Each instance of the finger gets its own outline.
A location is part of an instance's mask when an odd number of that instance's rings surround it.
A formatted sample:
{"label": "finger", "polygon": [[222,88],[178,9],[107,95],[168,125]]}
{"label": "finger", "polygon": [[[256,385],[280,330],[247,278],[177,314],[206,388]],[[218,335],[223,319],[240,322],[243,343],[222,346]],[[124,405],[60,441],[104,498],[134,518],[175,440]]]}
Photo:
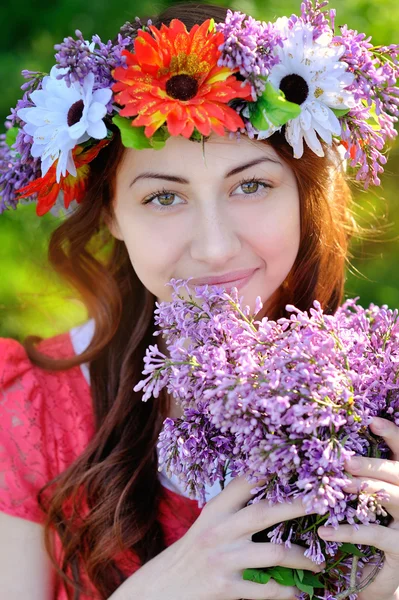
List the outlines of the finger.
{"label": "finger", "polygon": [[[362,593],[359,594],[358,599],[365,600],[374,600],[377,598],[395,598],[396,592],[398,588],[398,563],[394,560],[390,560],[385,558],[377,576],[372,583],[367,586]],[[362,572],[360,580],[360,584],[367,581],[370,576],[375,572],[375,562],[366,564]]]}
{"label": "finger", "polygon": [[392,452],[392,458],[395,460],[399,460],[399,428],[391,421],[378,417],[374,417],[370,425],[372,432],[378,435],[383,438],[391,450]]}
{"label": "finger", "polygon": [[249,500],[255,496],[251,492],[254,488],[265,485],[265,480],[258,483],[250,483],[245,476],[240,476],[234,478],[228,483],[223,491],[208,502],[205,506],[224,513],[234,513],[246,506]]}
{"label": "finger", "polygon": [[399,531],[392,528],[374,524],[368,525],[360,525],[357,531],[353,525],[341,525],[336,529],[328,527],[320,527],[317,532],[321,538],[329,541],[348,542],[354,544],[373,546],[387,553],[399,555]]}
{"label": "finger", "polygon": [[240,598],[244,598],[248,600],[295,600],[300,592],[296,587],[286,586],[280,585],[272,579],[267,584],[261,584],[240,579],[240,581],[234,582],[234,597]]}
{"label": "finger", "polygon": [[[399,516],[399,486],[396,486],[389,483],[374,479],[368,479],[359,477],[355,477],[348,484],[343,487],[343,490],[349,493],[359,493],[363,491],[367,494],[374,494],[382,490],[388,494],[387,499],[383,499],[381,503],[384,508],[388,510],[393,517]],[[366,487],[362,490],[361,488],[364,483]]]}
{"label": "finger", "polygon": [[290,503],[286,502],[272,505],[267,500],[263,500],[245,507],[232,515],[226,522],[226,526],[230,531],[234,531],[237,537],[245,537],[250,540],[253,534],[283,521],[288,521],[309,514],[306,509],[301,499],[297,499]]}
{"label": "finger", "polygon": [[308,558],[304,556],[305,549],[297,545],[293,545],[289,548],[285,547],[284,544],[266,543],[257,543],[248,541],[244,551],[240,545],[240,553],[237,557],[236,563],[240,569],[253,568],[265,568],[278,565],[294,569],[300,569],[315,572],[320,572],[325,568],[325,564],[318,565]]}
{"label": "finger", "polygon": [[358,456],[354,456],[345,463],[345,467],[348,472],[358,477],[369,477],[399,486],[399,462],[385,459],[369,458]]}

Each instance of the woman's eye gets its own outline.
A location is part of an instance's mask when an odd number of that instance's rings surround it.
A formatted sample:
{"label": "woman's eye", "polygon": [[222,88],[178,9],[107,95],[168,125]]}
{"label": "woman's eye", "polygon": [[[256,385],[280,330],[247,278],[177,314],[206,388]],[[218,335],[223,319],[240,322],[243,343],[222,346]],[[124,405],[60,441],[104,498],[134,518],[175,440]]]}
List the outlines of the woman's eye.
{"label": "woman's eye", "polygon": [[153,200],[157,199],[162,206],[168,206],[172,204],[174,200],[175,196],[175,194],[171,193],[162,193],[164,194],[160,194],[154,198],[153,199]]}
{"label": "woman's eye", "polygon": [[266,188],[270,188],[271,186],[263,182],[255,180],[251,180],[249,181],[245,181],[240,184],[236,189],[236,190],[240,190],[241,189],[244,194],[248,195],[252,194],[256,194],[260,192],[263,192]]}
{"label": "woman's eye", "polygon": [[151,204],[155,207],[159,209],[166,208],[170,206],[175,206],[181,203],[174,203],[175,199],[180,198],[176,194],[171,192],[163,191],[164,192],[159,192],[151,196],[143,201],[143,204]]}

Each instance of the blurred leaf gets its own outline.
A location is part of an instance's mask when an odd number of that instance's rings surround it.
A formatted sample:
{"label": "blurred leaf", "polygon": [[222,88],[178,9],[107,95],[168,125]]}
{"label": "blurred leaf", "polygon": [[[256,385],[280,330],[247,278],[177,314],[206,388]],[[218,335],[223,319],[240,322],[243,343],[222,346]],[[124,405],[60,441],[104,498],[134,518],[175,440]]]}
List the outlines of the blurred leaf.
{"label": "blurred leaf", "polygon": [[7,144],[10,148],[12,147],[16,140],[19,129],[18,127],[13,127],[9,129],[8,129],[6,133],[6,138],[5,140]]}

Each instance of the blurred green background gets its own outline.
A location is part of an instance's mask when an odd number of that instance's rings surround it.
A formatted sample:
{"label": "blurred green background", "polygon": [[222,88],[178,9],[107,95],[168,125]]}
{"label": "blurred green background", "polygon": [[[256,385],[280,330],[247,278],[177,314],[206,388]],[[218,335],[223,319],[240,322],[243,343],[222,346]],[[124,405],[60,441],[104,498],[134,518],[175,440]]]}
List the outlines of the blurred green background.
{"label": "blurred green background", "polygon": [[[35,206],[30,204],[5,212],[0,218],[0,336],[21,339],[30,333],[46,337],[62,332],[86,319],[85,309],[76,298],[73,290],[67,288],[51,271],[46,261],[47,243],[52,230],[59,224],[61,218],[50,215],[41,218],[35,217]],[[87,40],[96,32],[105,41],[114,37],[122,24],[136,16],[150,16],[174,2],[167,1],[153,2],[142,0],[131,2],[124,0],[97,0],[89,3],[82,0],[21,0],[17,5],[8,1],[0,7],[0,15],[3,26],[0,38],[0,116],[3,122],[22,93],[19,88],[24,81],[20,74],[22,69],[49,71],[54,63],[54,45],[79,28]],[[399,308],[399,286],[397,278],[397,268],[399,256],[399,214],[398,187],[399,145],[396,141],[391,150],[389,162],[380,188],[369,192],[359,191],[356,195],[356,212],[362,225],[380,233],[371,240],[353,242],[351,265],[348,269],[346,297],[360,296],[360,302],[365,305],[371,302]],[[371,35],[375,44],[398,43],[399,3],[395,0],[333,0],[329,5],[337,10],[337,25],[348,23],[350,27]],[[300,1],[295,0],[240,0],[217,3],[252,14],[257,18],[272,20],[277,17],[299,12]]]}

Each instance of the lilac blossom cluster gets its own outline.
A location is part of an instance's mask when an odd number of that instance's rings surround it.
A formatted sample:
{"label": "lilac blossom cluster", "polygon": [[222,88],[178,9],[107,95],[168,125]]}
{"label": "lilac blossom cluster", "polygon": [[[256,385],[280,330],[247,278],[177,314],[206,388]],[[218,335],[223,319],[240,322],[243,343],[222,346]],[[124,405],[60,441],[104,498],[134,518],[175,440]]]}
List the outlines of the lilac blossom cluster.
{"label": "lilac blossom cluster", "polygon": [[[30,182],[40,176],[40,161],[31,156],[31,148],[33,141],[32,137],[20,129],[17,134],[15,142],[11,147],[6,141],[6,134],[0,134],[0,215],[8,208],[16,209],[19,202],[16,191]],[[31,107],[33,104],[29,98],[30,93],[41,88],[43,73],[34,71],[23,70],[21,74],[27,81],[20,87],[24,92],[23,97],[18,100],[16,107],[11,109],[11,113],[7,118],[5,125],[6,131],[15,126],[20,127],[22,122],[17,115],[19,109]],[[35,195],[31,196],[30,201],[35,201]]]}
{"label": "lilac blossom cluster", "polygon": [[399,72],[399,45],[381,46],[374,46],[364,34],[350,29],[345,25],[340,28],[340,34],[335,37],[333,41],[343,45],[345,49],[342,57],[356,77],[353,83],[348,89],[353,91],[354,97],[357,103],[343,120],[342,140],[347,146],[347,157],[354,168],[360,166],[357,172],[356,179],[365,182],[366,187],[371,183],[376,186],[380,184],[379,174],[383,172],[383,165],[387,163],[383,150],[388,139],[393,139],[398,134],[394,126],[398,119],[399,111],[399,90],[397,83]]}
{"label": "lilac blossom cluster", "polygon": [[[18,203],[16,191],[27,184],[34,179],[40,176],[40,161],[26,154],[29,152],[28,145],[23,139],[24,134],[21,130],[17,137],[16,148],[19,139],[20,154],[6,142],[6,134],[0,134],[0,214],[9,209],[16,209]],[[29,201],[34,201],[36,197],[32,196]]]}
{"label": "lilac blossom cluster", "polygon": [[272,23],[258,21],[251,17],[239,12],[232,12],[229,8],[225,22],[216,24],[216,30],[224,33],[224,42],[219,48],[222,54],[218,62],[218,66],[225,66],[231,69],[238,68],[241,76],[250,81],[252,88],[253,100],[256,101],[257,97],[262,95],[265,88],[265,81],[272,67],[280,62],[274,50],[277,45],[282,46],[283,42],[280,33]]}
{"label": "lilac blossom cluster", "polygon": [[[95,81],[93,90],[111,87],[114,82],[112,75],[112,71],[117,67],[125,64],[125,57],[121,55],[124,49],[131,46],[132,42],[131,38],[125,37],[119,32],[116,44],[111,41],[104,43],[98,35],[93,35],[91,43],[85,40],[81,32],[77,29],[75,32],[76,40],[70,36],[63,39],[63,43],[54,45],[56,51],[55,58],[60,69],[67,69],[67,71],[59,75],[56,79],[64,79],[69,87],[74,82],[78,82],[82,85],[85,78],[91,71],[95,76]],[[110,103],[108,112],[112,112],[112,103]]]}
{"label": "lilac blossom cluster", "polygon": [[[302,22],[310,24],[314,29],[313,38],[316,39],[325,33],[330,34],[334,29],[336,12],[335,9],[326,10],[329,3],[328,0],[324,0],[320,2],[316,0],[313,4],[312,0],[305,0],[301,5],[301,14],[300,18]],[[293,24],[299,19],[296,15],[292,15],[289,21]]]}
{"label": "lilac blossom cluster", "polygon": [[[367,427],[373,416],[389,418],[399,425],[399,326],[398,311],[372,305],[366,309],[349,300],[333,315],[324,314],[318,301],[307,313],[287,305],[290,317],[272,321],[265,317],[257,321],[255,317],[263,307],[258,297],[254,316],[247,307],[243,308],[235,289],[229,294],[216,287],[195,288],[195,298],[187,281],[172,279],[173,301],[156,304],[155,321],[159,328],[154,335],[164,335],[167,354],[162,353],[156,344],[146,350],[143,373],[146,377],[134,387],[135,391],[143,390],[143,401],[157,397],[164,387],[185,411],[181,419],[166,419],[158,443],[160,466],[179,477],[188,491],[202,506],[205,502],[205,486],[219,481],[223,488],[225,474],[244,475],[254,484],[252,503],[263,499],[276,503],[302,498],[310,514],[294,523],[282,523],[268,531],[268,538],[277,543],[306,545],[306,555],[318,564],[337,554],[340,544],[320,540],[316,531],[320,524],[336,527],[341,521],[354,525],[385,521],[389,517],[381,505],[387,497],[383,490],[370,495],[365,488],[358,494],[344,492],[347,482],[344,461],[354,454],[388,457],[390,452],[384,442],[372,434]],[[338,593],[349,587],[344,571],[334,568],[334,589]],[[360,565],[378,558],[371,549],[364,550]],[[351,557],[345,553],[340,564],[350,567]],[[182,287],[186,294],[178,293]]]}

